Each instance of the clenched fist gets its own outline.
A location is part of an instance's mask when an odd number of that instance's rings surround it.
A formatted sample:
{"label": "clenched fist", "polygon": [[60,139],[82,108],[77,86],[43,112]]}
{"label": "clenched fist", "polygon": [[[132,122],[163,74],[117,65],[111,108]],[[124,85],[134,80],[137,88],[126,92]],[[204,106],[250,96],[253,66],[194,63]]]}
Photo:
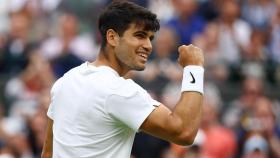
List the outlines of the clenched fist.
{"label": "clenched fist", "polygon": [[194,65],[203,66],[204,64],[204,57],[203,53],[201,49],[191,44],[187,46],[185,45],[183,45],[178,48],[179,56],[178,60],[179,64],[183,67],[190,65]]}

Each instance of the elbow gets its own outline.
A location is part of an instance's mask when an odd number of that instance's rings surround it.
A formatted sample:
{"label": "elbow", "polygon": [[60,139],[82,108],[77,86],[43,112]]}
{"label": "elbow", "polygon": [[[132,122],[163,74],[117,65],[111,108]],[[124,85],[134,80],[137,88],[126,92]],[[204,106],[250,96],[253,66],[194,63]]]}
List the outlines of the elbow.
{"label": "elbow", "polygon": [[[174,129],[172,133],[170,133],[171,139],[172,142],[176,144],[185,146],[192,145],[194,141],[198,131],[198,127],[187,127],[187,128],[181,123],[183,122],[178,122],[178,124],[174,123],[173,123]],[[175,124],[178,126],[174,126]]]}
{"label": "elbow", "polygon": [[188,146],[188,145],[192,145],[195,139],[196,134],[183,134],[183,135],[178,137],[175,143],[179,145]]}
{"label": "elbow", "polygon": [[179,132],[174,141],[174,143],[177,143],[175,144],[186,146],[191,145],[193,144],[198,131],[198,129],[184,129],[180,132]]}

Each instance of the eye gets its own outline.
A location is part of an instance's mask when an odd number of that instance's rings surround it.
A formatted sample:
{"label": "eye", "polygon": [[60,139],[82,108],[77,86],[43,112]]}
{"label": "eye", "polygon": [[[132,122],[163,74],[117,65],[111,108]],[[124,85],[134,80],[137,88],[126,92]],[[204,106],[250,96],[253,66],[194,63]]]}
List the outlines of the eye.
{"label": "eye", "polygon": [[142,34],[136,34],[135,36],[140,39],[142,39],[146,38],[146,35]]}

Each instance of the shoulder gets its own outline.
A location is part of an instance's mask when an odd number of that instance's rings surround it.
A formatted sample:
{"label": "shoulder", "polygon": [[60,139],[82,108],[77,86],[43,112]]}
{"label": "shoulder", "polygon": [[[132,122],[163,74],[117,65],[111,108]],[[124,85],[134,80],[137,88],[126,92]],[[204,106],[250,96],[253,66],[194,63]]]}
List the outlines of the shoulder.
{"label": "shoulder", "polygon": [[[57,89],[61,86],[63,85],[61,84],[65,84],[66,80],[70,80],[76,75],[76,73],[78,70],[80,66],[76,67],[75,67],[71,69],[67,72],[61,77],[56,80],[51,89],[51,92],[57,91]],[[68,82],[70,81],[66,81]]]}
{"label": "shoulder", "polygon": [[116,79],[112,85],[112,92],[114,95],[118,95],[126,97],[130,97],[136,95],[138,93],[146,93],[146,90],[145,90],[140,86],[132,80],[130,79],[125,79],[121,77],[117,79]]}
{"label": "shoulder", "polygon": [[61,85],[61,83],[63,79],[63,77],[62,77],[58,79],[57,79],[53,85],[52,86],[51,90],[50,91],[51,95],[52,95],[58,90]]}

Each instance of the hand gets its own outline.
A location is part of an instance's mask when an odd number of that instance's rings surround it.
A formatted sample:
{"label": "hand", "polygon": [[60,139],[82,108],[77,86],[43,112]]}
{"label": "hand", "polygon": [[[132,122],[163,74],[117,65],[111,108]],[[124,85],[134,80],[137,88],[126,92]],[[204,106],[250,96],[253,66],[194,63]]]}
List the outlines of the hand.
{"label": "hand", "polygon": [[191,44],[187,46],[185,45],[183,45],[178,48],[179,53],[179,57],[178,60],[179,64],[183,67],[190,65],[204,66],[204,58],[203,53],[201,49]]}

